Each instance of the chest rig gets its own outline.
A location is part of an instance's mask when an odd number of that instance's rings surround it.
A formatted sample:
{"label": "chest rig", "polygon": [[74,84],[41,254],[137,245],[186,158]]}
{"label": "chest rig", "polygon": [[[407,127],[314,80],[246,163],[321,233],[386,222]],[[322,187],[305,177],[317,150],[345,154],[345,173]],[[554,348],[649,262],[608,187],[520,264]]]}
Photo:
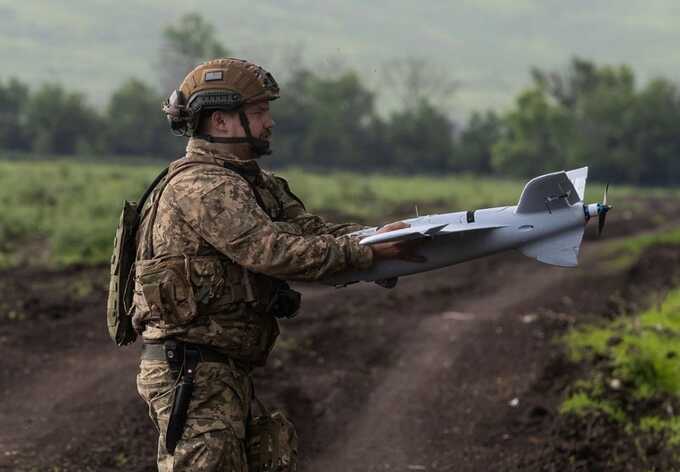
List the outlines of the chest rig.
{"label": "chest rig", "polygon": [[282,217],[275,196],[269,192],[261,192],[250,182],[246,171],[230,164],[211,161],[190,160],[174,167],[158,184],[151,194],[150,203],[142,211],[134,274],[134,285],[132,326],[139,334],[150,321],[170,330],[190,324],[199,317],[227,311],[242,303],[246,304],[256,312],[277,317],[291,317],[296,314],[300,303],[300,294],[290,289],[286,283],[275,278],[249,271],[222,254],[206,255],[171,255],[157,256],[154,251],[153,229],[163,191],[171,180],[186,169],[197,166],[216,166],[226,168],[238,174],[248,182],[260,207],[273,219]]}

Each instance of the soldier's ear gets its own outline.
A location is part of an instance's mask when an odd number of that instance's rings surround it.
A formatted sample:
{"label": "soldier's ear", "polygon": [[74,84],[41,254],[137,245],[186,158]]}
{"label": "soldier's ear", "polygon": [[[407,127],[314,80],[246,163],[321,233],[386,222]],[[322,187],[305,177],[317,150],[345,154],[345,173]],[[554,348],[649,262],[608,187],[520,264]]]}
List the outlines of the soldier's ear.
{"label": "soldier's ear", "polygon": [[211,126],[214,130],[224,131],[225,125],[226,124],[225,119],[225,114],[218,110],[212,113],[210,118]]}
{"label": "soldier's ear", "polygon": [[239,124],[238,115],[232,112],[227,112],[219,110],[213,112],[210,118],[211,123],[211,127],[216,131],[224,133],[233,133],[234,127]]}

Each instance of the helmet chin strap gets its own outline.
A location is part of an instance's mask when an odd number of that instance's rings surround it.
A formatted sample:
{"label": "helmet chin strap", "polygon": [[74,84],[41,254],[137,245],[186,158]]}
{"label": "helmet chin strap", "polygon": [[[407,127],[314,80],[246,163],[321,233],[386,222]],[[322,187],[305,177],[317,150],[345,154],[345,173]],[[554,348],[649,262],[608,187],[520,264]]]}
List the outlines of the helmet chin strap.
{"label": "helmet chin strap", "polygon": [[269,142],[265,140],[253,137],[251,132],[248,118],[243,110],[239,110],[239,118],[246,135],[245,137],[215,137],[211,135],[203,134],[195,134],[194,138],[202,139],[212,143],[249,143],[251,149],[257,156],[268,155],[272,153]]}

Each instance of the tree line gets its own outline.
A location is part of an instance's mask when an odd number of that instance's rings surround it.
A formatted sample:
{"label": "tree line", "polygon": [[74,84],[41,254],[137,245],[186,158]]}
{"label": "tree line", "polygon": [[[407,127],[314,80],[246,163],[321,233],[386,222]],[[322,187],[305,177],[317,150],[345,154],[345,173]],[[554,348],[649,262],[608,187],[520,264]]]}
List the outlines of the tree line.
{"label": "tree line", "polygon": [[[680,95],[677,84],[658,77],[641,87],[637,86],[631,67],[599,65],[577,57],[562,71],[531,70],[531,84],[520,93],[509,110],[476,112],[463,124],[455,123],[446,112],[443,95],[452,92],[451,82],[428,70],[422,62],[401,63],[392,68],[391,80],[406,93],[401,108],[385,116],[376,110],[377,95],[354,72],[346,70],[331,77],[297,64],[282,84],[282,98],[272,104],[276,124],[272,165],[398,173],[468,172],[489,175],[533,176],[545,172],[588,165],[595,179],[646,185],[672,185],[680,183]],[[98,109],[89,104],[84,95],[51,82],[33,90],[19,79],[0,80],[0,149],[45,155],[122,156],[156,156],[170,161],[182,153],[186,140],[172,136],[159,107],[163,98],[154,85],[132,78],[115,90],[105,107]],[[214,29],[195,14],[165,29],[164,63],[173,69],[164,75],[166,84],[178,83],[190,65],[215,55],[229,55],[214,38]],[[426,81],[445,85],[439,89],[422,86]]]}

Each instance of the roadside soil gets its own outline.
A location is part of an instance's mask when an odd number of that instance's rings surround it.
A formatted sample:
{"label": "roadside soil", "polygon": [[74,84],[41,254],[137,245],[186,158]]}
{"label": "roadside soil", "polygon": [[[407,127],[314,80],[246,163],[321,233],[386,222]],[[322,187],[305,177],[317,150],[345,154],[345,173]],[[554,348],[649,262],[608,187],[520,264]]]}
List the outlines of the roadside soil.
{"label": "roadside soil", "polygon": [[[660,231],[680,218],[679,202],[662,201],[638,205],[639,212],[622,211],[609,216],[605,242],[585,239],[578,268],[569,270],[543,265],[513,252],[403,279],[392,291],[364,283],[341,289],[303,285],[304,305],[298,317],[282,323],[282,336],[267,366],[254,374],[256,388],[265,405],[286,410],[296,424],[300,440],[300,471],[480,471],[549,470],[557,405],[575,367],[567,364],[553,338],[584,315],[616,316],[632,304],[644,304],[643,294],[668,285],[677,257],[662,252],[632,268],[614,269],[600,250],[607,241],[643,231]],[[78,267],[60,271],[29,268],[0,271],[0,470],[103,471],[154,471],[156,433],[134,388],[140,345],[119,349],[108,339],[105,324],[106,267]]]}

